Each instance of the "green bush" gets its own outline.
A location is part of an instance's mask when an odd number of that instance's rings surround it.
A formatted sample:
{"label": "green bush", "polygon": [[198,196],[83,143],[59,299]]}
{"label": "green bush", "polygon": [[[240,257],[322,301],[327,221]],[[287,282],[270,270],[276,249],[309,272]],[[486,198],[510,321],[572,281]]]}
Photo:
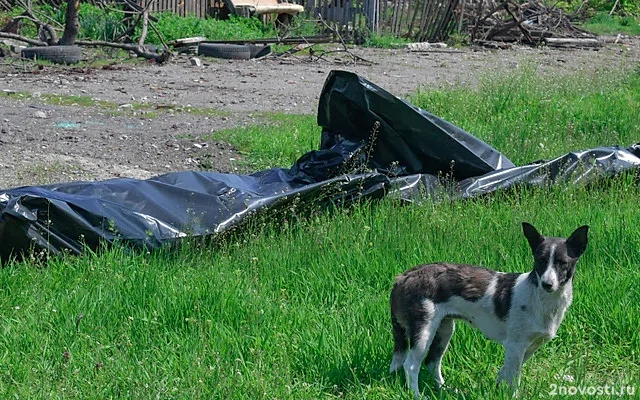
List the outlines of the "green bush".
{"label": "green bush", "polygon": [[118,38],[121,34],[125,32],[126,28],[124,21],[124,14],[117,11],[104,10],[86,3],[82,3],[79,10],[80,36],[87,39],[113,41]]}
{"label": "green bush", "polygon": [[[589,0],[586,5],[582,5],[583,1],[581,0],[564,0],[555,2],[551,2],[547,0],[546,3],[552,5],[562,8],[570,12],[575,12],[579,7],[583,10],[590,10],[598,12],[605,12],[608,14],[612,9],[616,0]],[[640,16],[640,3],[636,0],[620,0],[614,11],[615,14],[622,15],[631,15]]]}
{"label": "green bush", "polygon": [[[193,16],[182,17],[170,12],[166,12],[155,15],[159,19],[156,26],[163,36],[168,41],[188,37],[199,36],[203,36],[211,40],[254,39],[276,36],[275,32],[271,26],[265,26],[258,18],[248,18],[233,16],[228,20],[217,20],[209,18],[204,19]],[[146,41],[150,43],[161,43],[155,32],[150,31]],[[136,33],[137,37],[140,33],[139,28]]]}

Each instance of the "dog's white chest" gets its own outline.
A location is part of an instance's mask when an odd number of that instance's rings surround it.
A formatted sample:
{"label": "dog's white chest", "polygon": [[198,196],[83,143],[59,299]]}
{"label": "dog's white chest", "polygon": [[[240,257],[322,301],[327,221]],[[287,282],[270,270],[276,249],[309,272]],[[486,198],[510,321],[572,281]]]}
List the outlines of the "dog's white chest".
{"label": "dog's white chest", "polygon": [[568,308],[572,301],[572,288],[570,283],[558,293],[550,294],[542,294],[538,291],[532,290],[524,290],[521,292],[516,291],[514,298],[516,303],[508,322],[511,327],[514,331],[521,331],[521,336],[528,337],[532,340],[538,340],[547,341],[554,338]]}

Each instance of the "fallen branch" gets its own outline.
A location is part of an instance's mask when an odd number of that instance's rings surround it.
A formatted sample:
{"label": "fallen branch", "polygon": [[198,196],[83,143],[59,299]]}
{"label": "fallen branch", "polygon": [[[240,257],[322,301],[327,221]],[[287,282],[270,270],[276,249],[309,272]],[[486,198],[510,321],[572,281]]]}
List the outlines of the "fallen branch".
{"label": "fallen branch", "polygon": [[318,60],[322,58],[326,54],[341,52],[347,53],[353,60],[354,64],[359,61],[367,63],[374,65],[377,63],[356,55],[349,50],[344,40],[338,30],[330,26],[323,18],[321,14],[319,14],[319,20],[323,25],[326,29],[333,33],[338,39],[343,48],[339,50],[327,51],[323,52],[322,54],[318,55]]}
{"label": "fallen branch", "polygon": [[6,38],[24,42],[35,46],[46,46],[49,44],[48,43],[38,40],[25,37],[21,35],[12,33],[4,32],[0,32],[0,38]]}
{"label": "fallen branch", "polygon": [[131,51],[140,57],[154,60],[159,63],[163,63],[169,61],[172,55],[171,52],[166,49],[161,53],[157,53],[146,50],[144,46],[140,46],[139,44],[119,43],[100,41],[91,41],[79,40],[75,42],[78,45],[93,47],[101,47],[99,46],[121,49]]}

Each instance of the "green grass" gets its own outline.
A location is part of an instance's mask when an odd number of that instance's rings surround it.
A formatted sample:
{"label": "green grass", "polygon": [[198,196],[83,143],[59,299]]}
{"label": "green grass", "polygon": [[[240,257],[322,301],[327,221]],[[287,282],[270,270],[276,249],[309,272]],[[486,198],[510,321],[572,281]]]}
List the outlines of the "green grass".
{"label": "green grass", "polygon": [[[259,19],[255,18],[245,18],[232,16],[229,20],[203,19],[192,16],[182,17],[170,12],[165,12],[156,15],[159,19],[156,25],[166,41],[196,36],[203,36],[210,40],[254,39],[269,37],[276,37],[276,33],[271,25],[263,25]],[[149,32],[147,43],[161,43],[155,32]]]}
{"label": "green grass", "polygon": [[382,34],[380,35],[372,34],[367,37],[364,45],[367,47],[386,48],[403,48],[406,44],[411,42],[410,40],[403,38],[396,37],[392,35],[388,34]]}
{"label": "green grass", "polygon": [[256,117],[263,120],[267,123],[245,128],[234,128],[216,131],[211,134],[210,139],[226,141],[233,144],[235,148],[243,154],[248,165],[255,170],[264,169],[272,167],[289,167],[302,155],[311,149],[318,149],[321,131],[316,122],[316,116],[278,113],[258,113]]}
{"label": "green grass", "polygon": [[[541,349],[525,367],[521,394],[525,399],[549,390],[556,374],[574,376],[576,385],[640,384],[635,370],[640,358],[640,315],[635,307],[640,300],[635,254],[640,243],[640,229],[631,222],[640,218],[637,183],[622,178],[606,191],[581,189],[524,192],[480,201],[399,207],[391,201],[321,217],[296,227],[269,228],[239,244],[230,244],[216,251],[192,247],[171,256],[162,253],[129,255],[114,250],[101,255],[55,261],[42,270],[25,264],[4,269],[0,276],[0,304],[2,316],[0,393],[6,398],[78,397],[177,398],[340,398],[411,399],[403,389],[403,378],[386,374],[392,346],[388,318],[388,295],[393,275],[416,263],[441,260],[481,263],[501,270],[524,271],[531,267],[531,258],[518,224],[522,219],[534,222],[545,234],[565,235],[580,224],[591,224],[591,246],[579,265],[575,285],[575,302],[559,332],[559,337]],[[468,398],[509,398],[495,393],[491,386],[501,362],[502,349],[460,323],[444,362],[444,377]]]}
{"label": "green grass", "polygon": [[[29,262],[10,265],[0,272],[0,397],[5,398],[344,399],[412,399],[401,374],[387,374],[392,348],[387,300],[394,275],[415,264],[443,260],[481,264],[503,271],[525,271],[531,269],[531,256],[519,224],[529,220],[546,235],[566,235],[582,223],[591,225],[589,248],[576,268],[574,301],[555,339],[540,349],[524,367],[520,399],[547,398],[553,385],[584,387],[631,385],[640,391],[640,330],[637,254],[640,238],[637,177],[625,175],[604,185],[521,189],[477,200],[401,205],[390,199],[297,221],[293,213],[285,223],[248,226],[241,236],[212,247],[191,243],[174,253],[128,254],[120,249],[52,260],[45,268]],[[594,138],[598,127],[609,130],[613,121],[588,130],[576,129],[569,141],[553,130],[584,118],[565,110],[587,109],[595,113],[609,101],[623,109],[608,108],[616,119],[636,117],[637,77],[625,73],[621,80],[626,86],[617,92],[625,102],[615,102],[609,78],[584,79],[582,85],[537,78],[542,96],[527,88],[532,78],[513,77],[511,99],[498,108],[486,103],[500,118],[486,120],[488,112],[473,109],[471,98],[500,100],[479,90],[458,88],[419,95],[428,105],[430,96],[444,103],[449,95],[449,110],[463,126],[482,127],[511,159],[520,160],[586,148],[595,144],[632,143],[640,138],[638,118],[617,136],[602,134]],[[494,388],[494,379],[501,364],[502,348],[460,322],[443,363],[443,376],[458,392],[433,393],[439,399],[511,399],[509,395]],[[274,127],[234,132],[236,141],[246,141],[246,150],[270,164],[287,162],[305,147],[316,147],[319,131],[311,117],[272,115]],[[512,124],[510,111],[523,118],[527,114],[507,106],[532,95],[528,103],[541,119],[557,119],[553,124],[525,118],[516,130],[503,128]],[[513,144],[526,134],[533,143],[563,141],[550,150],[532,150]],[[433,391],[425,372],[419,382],[427,395]],[[509,81],[504,77],[494,81],[497,90]],[[566,112],[552,112],[558,106]]]}
{"label": "green grass", "polygon": [[630,35],[640,35],[640,21],[632,16],[625,16],[623,17],[614,15],[610,15],[606,12],[600,12],[586,22],[581,27],[591,32],[602,35],[609,34],[615,34],[620,33]]}
{"label": "green grass", "polygon": [[417,105],[459,126],[500,150],[517,165],[528,163],[540,159],[550,159],[567,151],[604,145],[627,145],[640,141],[640,75],[638,71],[632,73],[614,70],[599,70],[592,73],[584,72],[578,75],[570,75],[551,80],[541,76],[535,68],[528,66],[515,73],[482,77],[478,86],[471,89],[460,85],[437,90],[422,90],[411,100]]}

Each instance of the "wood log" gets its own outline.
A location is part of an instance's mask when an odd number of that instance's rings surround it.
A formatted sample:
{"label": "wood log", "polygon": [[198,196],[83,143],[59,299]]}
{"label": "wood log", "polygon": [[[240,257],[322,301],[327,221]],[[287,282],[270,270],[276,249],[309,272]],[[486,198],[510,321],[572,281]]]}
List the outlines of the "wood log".
{"label": "wood log", "polygon": [[565,45],[569,45],[587,47],[599,47],[603,46],[603,43],[597,39],[591,38],[560,38],[550,37],[543,40],[549,45],[558,45],[560,46]]}

